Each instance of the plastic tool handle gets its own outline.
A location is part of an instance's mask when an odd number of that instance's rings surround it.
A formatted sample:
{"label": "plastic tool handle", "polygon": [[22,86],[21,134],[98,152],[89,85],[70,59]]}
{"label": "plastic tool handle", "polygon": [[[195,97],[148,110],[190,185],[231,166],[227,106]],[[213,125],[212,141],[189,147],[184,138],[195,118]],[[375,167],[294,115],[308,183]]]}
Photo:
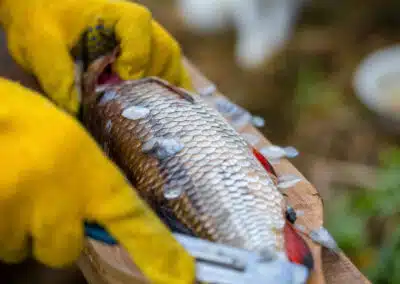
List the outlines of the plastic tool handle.
{"label": "plastic tool handle", "polygon": [[109,245],[117,245],[118,243],[106,230],[99,225],[98,224],[85,222],[84,227],[85,225],[85,235],[98,241],[100,241]]}

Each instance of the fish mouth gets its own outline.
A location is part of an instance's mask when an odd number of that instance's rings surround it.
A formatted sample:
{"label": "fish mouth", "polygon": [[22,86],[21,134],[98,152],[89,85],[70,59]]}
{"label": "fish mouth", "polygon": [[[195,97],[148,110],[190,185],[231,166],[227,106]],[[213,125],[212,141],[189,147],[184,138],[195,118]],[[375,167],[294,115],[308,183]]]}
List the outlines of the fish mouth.
{"label": "fish mouth", "polygon": [[119,46],[112,51],[95,59],[91,63],[87,65],[86,70],[81,70],[84,68],[81,68],[80,72],[81,82],[80,86],[83,94],[83,102],[84,102],[91,98],[95,94],[100,92],[107,86],[117,84],[123,81],[115,71],[113,64],[116,60],[120,52]]}

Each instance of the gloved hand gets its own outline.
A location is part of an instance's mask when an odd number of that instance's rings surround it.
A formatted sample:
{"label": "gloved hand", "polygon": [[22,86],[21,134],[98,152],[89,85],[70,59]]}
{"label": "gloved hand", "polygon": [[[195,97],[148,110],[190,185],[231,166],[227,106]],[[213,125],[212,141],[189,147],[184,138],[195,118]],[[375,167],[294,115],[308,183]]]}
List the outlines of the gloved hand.
{"label": "gloved hand", "polygon": [[84,235],[83,226],[85,220],[96,222],[103,226],[125,247],[144,274],[154,283],[194,283],[194,261],[134,191],[114,164],[109,161],[100,149],[75,119],[56,107],[44,97],[17,84],[0,78],[0,92],[2,99],[0,106],[0,166],[1,170],[0,185],[0,258],[5,261],[16,262],[26,257],[30,251],[28,237],[32,237],[33,257],[51,266],[67,265],[78,257],[83,243]]}
{"label": "gloved hand", "polygon": [[36,76],[46,94],[59,105],[75,115],[79,108],[80,99],[77,90],[74,85],[74,63],[70,52],[78,43],[83,33],[87,30],[105,32],[115,32],[116,39],[120,44],[121,54],[115,64],[116,70],[122,79],[136,79],[149,76],[157,76],[175,85],[188,89],[192,88],[189,77],[181,62],[181,52],[178,44],[158,23],[153,20],[149,11],[141,5],[125,1],[95,0],[65,0],[61,1],[43,0],[0,0],[0,22],[3,26],[7,34],[9,50],[16,61]]}

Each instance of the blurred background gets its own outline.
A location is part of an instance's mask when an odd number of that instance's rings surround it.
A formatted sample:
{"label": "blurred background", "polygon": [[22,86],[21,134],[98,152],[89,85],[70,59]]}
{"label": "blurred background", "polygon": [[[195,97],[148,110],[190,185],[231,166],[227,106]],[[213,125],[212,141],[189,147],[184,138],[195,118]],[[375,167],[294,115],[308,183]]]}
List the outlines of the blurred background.
{"label": "blurred background", "polygon": [[[339,245],[355,264],[374,284],[400,283],[400,46],[400,1],[395,0],[169,0],[136,0],[151,9],[154,16],[180,43],[186,56],[212,81],[218,86],[219,90],[234,102],[265,119],[265,126],[260,129],[269,140],[278,145],[296,147],[301,153],[292,162],[318,189],[324,201],[325,213],[325,225],[335,238]],[[9,281],[6,276],[5,283],[84,283],[82,276],[75,268],[66,272],[39,273],[39,264],[26,263],[19,266],[6,268],[14,277]],[[33,271],[26,274],[20,271]]]}
{"label": "blurred background", "polygon": [[263,117],[266,123],[261,130],[269,140],[278,145],[294,145],[300,152],[300,156],[291,162],[314,184],[323,197],[325,209],[325,225],[345,252],[373,283],[400,283],[400,47],[400,1],[372,0],[256,0],[143,0],[139,2],[150,8],[154,16],[180,43],[186,56],[228,97],[254,114]]}

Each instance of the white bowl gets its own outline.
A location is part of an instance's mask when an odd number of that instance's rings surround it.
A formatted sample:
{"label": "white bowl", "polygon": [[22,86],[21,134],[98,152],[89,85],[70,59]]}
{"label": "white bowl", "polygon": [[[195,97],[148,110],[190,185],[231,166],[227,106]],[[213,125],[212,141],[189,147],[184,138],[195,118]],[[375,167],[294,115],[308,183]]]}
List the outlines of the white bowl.
{"label": "white bowl", "polygon": [[354,77],[353,84],[357,97],[371,110],[386,119],[388,119],[400,125],[400,45],[394,45],[374,52],[361,62],[357,69]]}

